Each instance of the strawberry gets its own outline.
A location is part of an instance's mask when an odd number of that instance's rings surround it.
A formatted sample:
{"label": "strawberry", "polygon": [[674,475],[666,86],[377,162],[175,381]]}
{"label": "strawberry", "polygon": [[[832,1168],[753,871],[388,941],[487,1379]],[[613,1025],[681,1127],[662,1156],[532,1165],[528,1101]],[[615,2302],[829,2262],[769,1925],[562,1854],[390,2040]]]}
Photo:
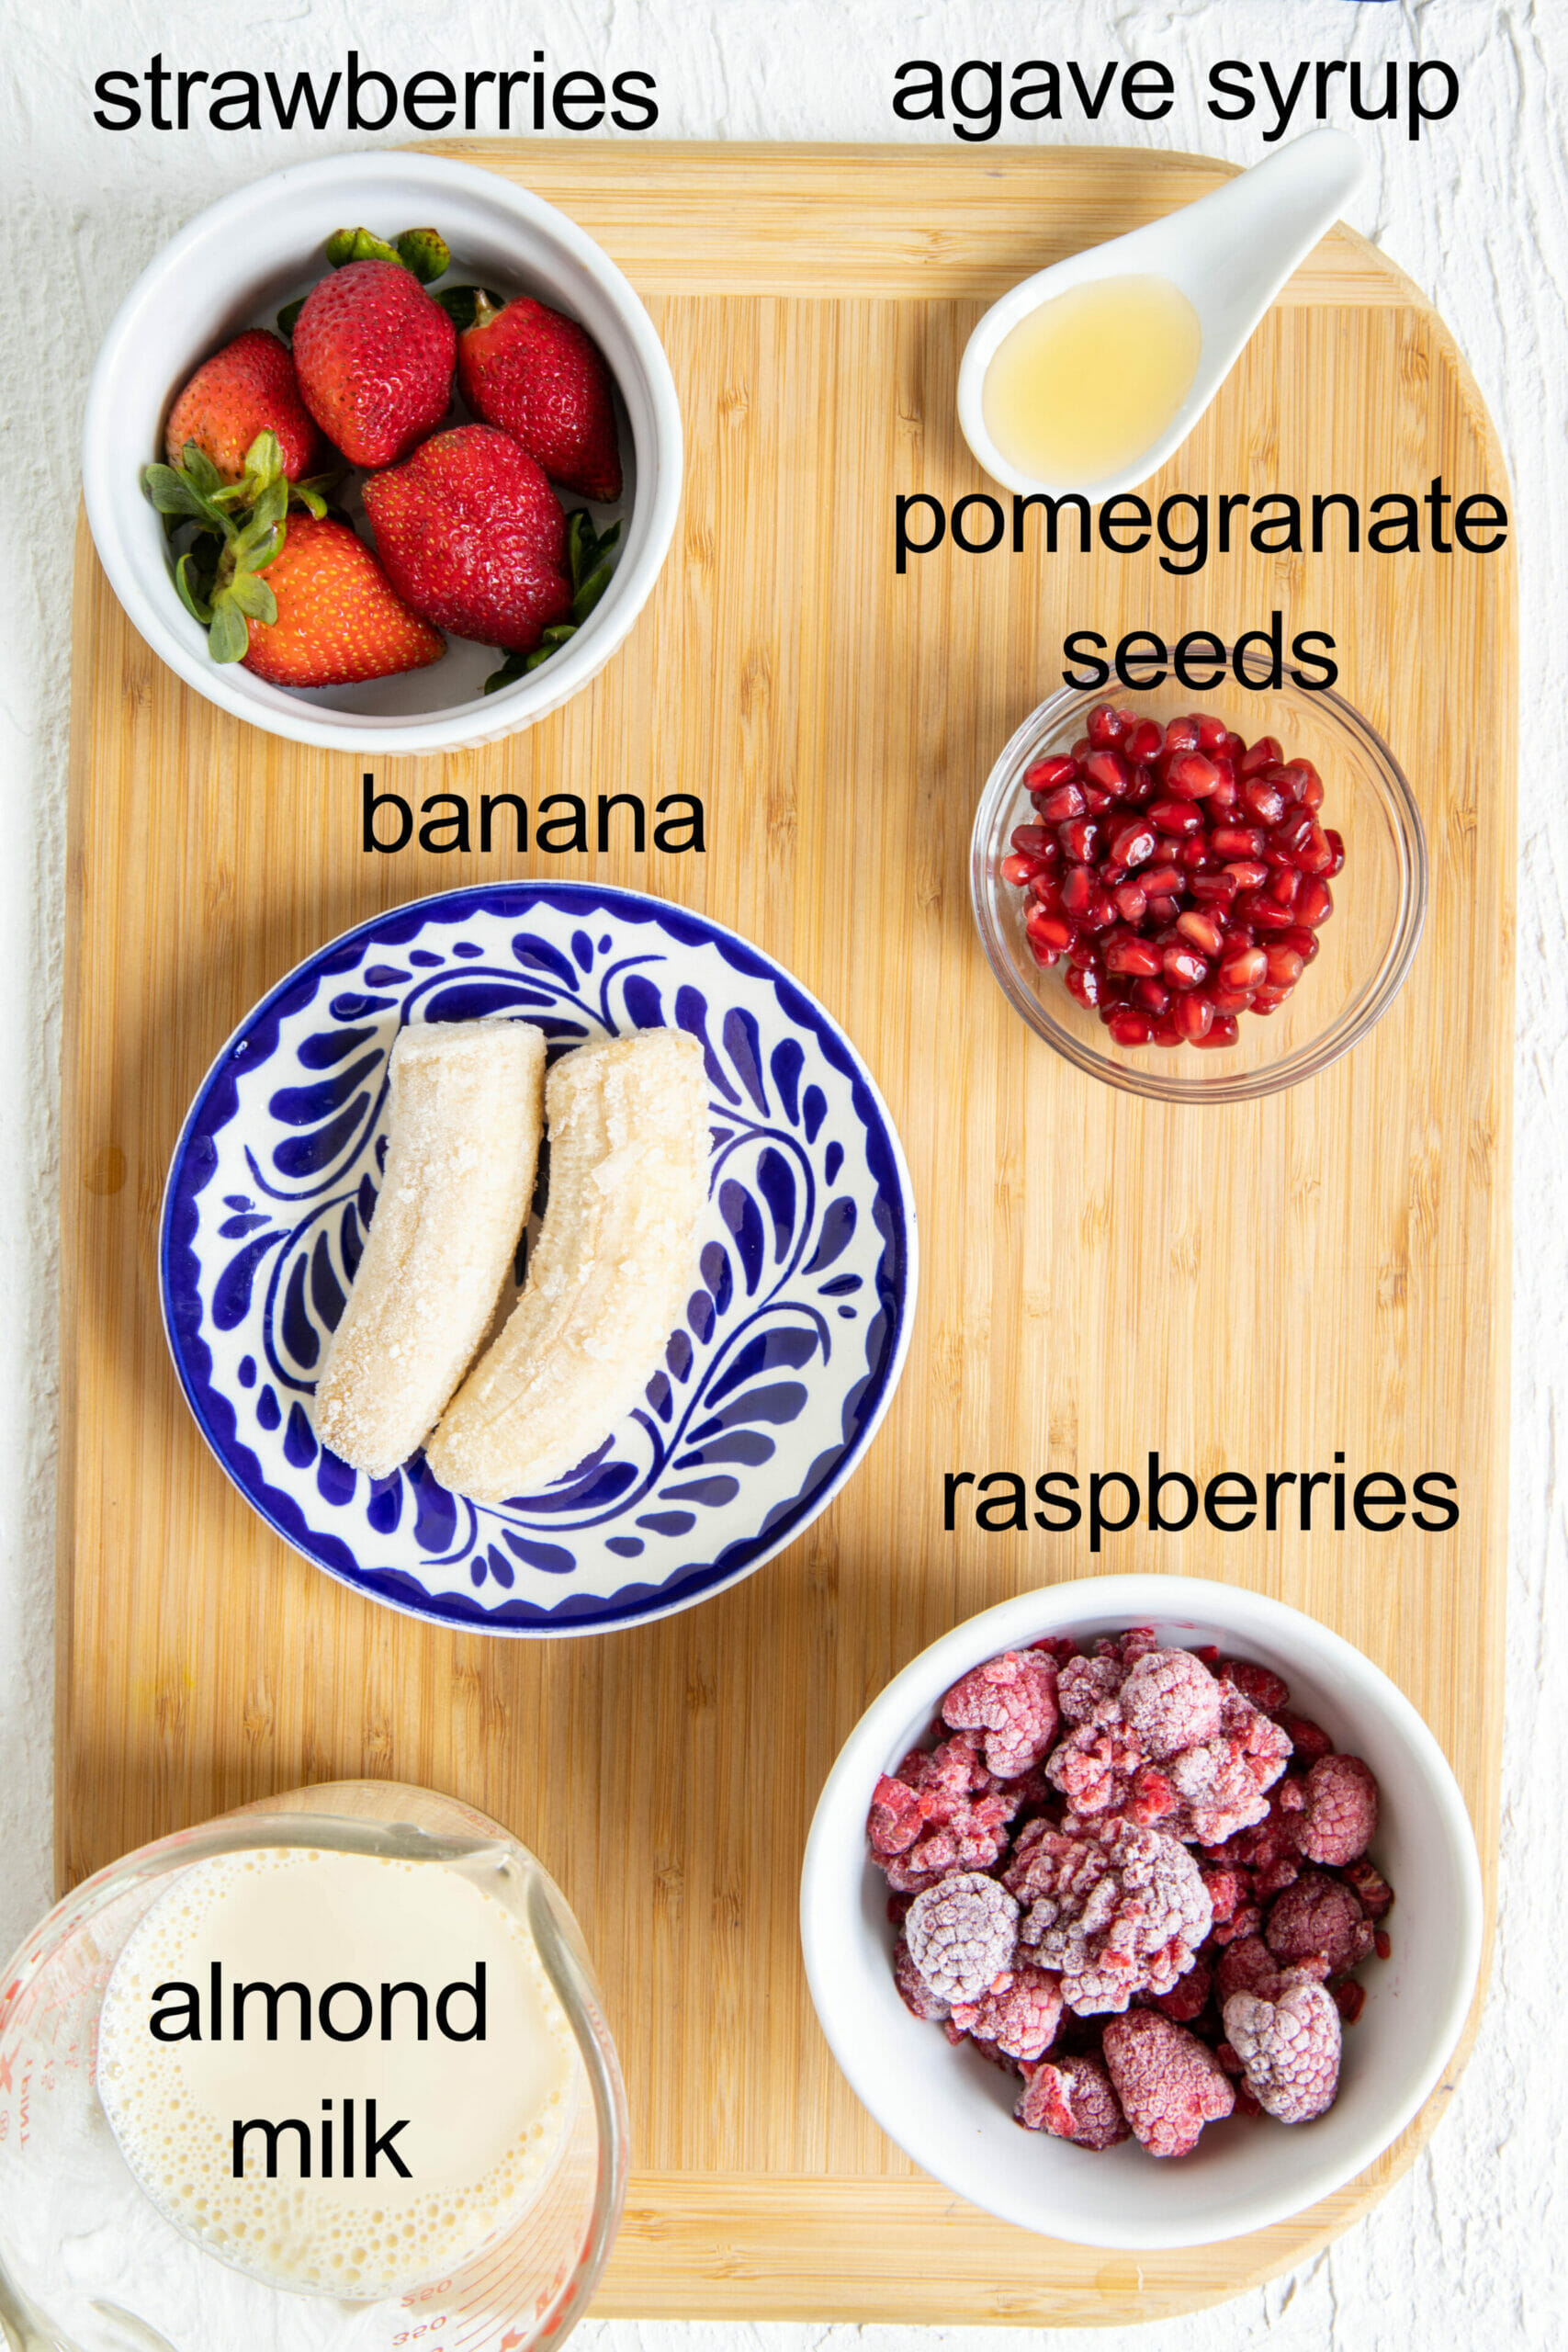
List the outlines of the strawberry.
{"label": "strawberry", "polygon": [[252,329],[241,334],[201,365],[180,391],[171,410],[165,434],[165,452],[170,465],[180,466],[186,443],[193,443],[209,459],[223,483],[236,483],[244,472],[246,454],[258,435],[268,428],[277,436],[285,472],[292,478],[310,474],[324,453],[321,434],[302,401],[292,359],[283,341],[268,331]]}
{"label": "strawberry", "polygon": [[547,628],[571,616],[574,590],[566,561],[566,519],[540,466],[506,434],[485,425],[467,425],[440,434],[423,444],[401,468],[375,474],[364,485],[364,500],[388,574],[399,594],[430,622],[483,644],[520,652],[535,650]]}
{"label": "strawberry", "polygon": [[474,323],[457,340],[457,369],[462,396],[478,418],[510,434],[558,482],[592,501],[609,503],[621,496],[622,476],[609,369],[596,345],[578,323],[532,299],[517,299],[497,311],[480,292],[476,300]]}
{"label": "strawberry", "polygon": [[276,618],[272,624],[249,617],[249,649],[243,665],[274,684],[297,687],[347,684],[427,666],[446,650],[441,637],[400,599],[374,555],[344,521],[305,514],[289,515],[283,546],[264,574],[276,600]]}
{"label": "strawberry", "polygon": [[293,331],[293,356],[301,395],[312,417],[351,462],[367,467],[388,466],[443,417],[449,404],[456,341],[453,321],[408,268],[394,261],[371,258],[350,262],[319,283],[305,300]]}

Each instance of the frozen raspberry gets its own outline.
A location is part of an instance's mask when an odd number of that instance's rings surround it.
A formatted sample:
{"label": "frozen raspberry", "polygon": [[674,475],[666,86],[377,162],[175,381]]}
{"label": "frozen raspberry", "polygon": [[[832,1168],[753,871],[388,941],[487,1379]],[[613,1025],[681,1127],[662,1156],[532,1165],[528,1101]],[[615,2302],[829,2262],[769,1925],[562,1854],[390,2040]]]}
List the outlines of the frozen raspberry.
{"label": "frozen raspberry", "polygon": [[1307,1871],[1275,1901],[1269,1914],[1264,1936],[1269,1950],[1281,1965],[1293,1965],[1316,1958],[1322,1959],[1327,1976],[1344,1975],[1364,1960],[1372,1948],[1372,1928],[1351,1888],[1320,1871]]}
{"label": "frozen raspberry", "polygon": [[986,1768],[998,1779],[1010,1780],[1030,1770],[1046,1753],[1057,1730],[1056,1670],[1050,1659],[1034,1651],[1010,1651],[996,1657],[960,1679],[943,1697],[941,1710],[944,1722],[954,1730],[984,1730]]}
{"label": "frozen raspberry", "polygon": [[1213,1739],[1221,1726],[1221,1695],[1215,1679],[1196,1657],[1180,1649],[1154,1649],[1138,1657],[1129,1670],[1118,1694],[1122,1721],[1145,1758],[1159,1761]]}
{"label": "frozen raspberry", "polygon": [[1333,1990],[1333,1996],[1343,2024],[1352,2025],[1358,2021],[1365,2004],[1366,1996],[1365,1987],[1355,1978],[1345,1978]]}
{"label": "frozen raspberry", "polygon": [[977,2041],[993,2043],[1002,2054],[1026,2064],[1037,2062],[1050,2047],[1056,2034],[1063,2006],[1059,1978],[1026,1962],[1015,1962],[976,2002],[953,2006],[953,2022],[964,2028]]}
{"label": "frozen raspberry", "polygon": [[1027,2129],[1043,2131],[1089,2150],[1102,2151],[1131,2136],[1103,2064],[1090,2054],[1049,2060],[1032,2069],[1014,2112]]}
{"label": "frozen raspberry", "polygon": [[909,1952],[927,1989],[951,2004],[976,2001],[1010,1964],[1016,1944],[1019,1905],[1015,1898],[995,1880],[976,1871],[953,1873],[916,1897],[904,1925]]}
{"label": "frozen raspberry", "polygon": [[1046,1635],[1031,1645],[1030,1648],[1047,1657],[1059,1668],[1078,1655],[1078,1645],[1071,1636],[1058,1635]]}
{"label": "frozen raspberry", "polygon": [[1344,1866],[1343,1876],[1355,1892],[1367,1917],[1375,1922],[1386,1914],[1393,1902],[1393,1891],[1372,1864],[1364,1856]]}
{"label": "frozen raspberry", "polygon": [[1209,2000],[1213,1979],[1210,1963],[1200,1957],[1167,1994],[1144,1994],[1140,1999],[1177,2023],[1190,2024],[1201,2014]]}
{"label": "frozen raspberry", "polygon": [[1289,1705],[1290,1689],[1280,1676],[1257,1662],[1226,1658],[1218,1668],[1219,1677],[1234,1685],[1258,1710],[1275,1716]]}
{"label": "frozen raspberry", "polygon": [[1277,1719],[1292,1740],[1294,1760],[1303,1770],[1332,1750],[1333,1743],[1320,1726],[1314,1722],[1281,1709]]}
{"label": "frozen raspberry", "polygon": [[1200,1865],[1200,1874],[1210,1896],[1213,1923],[1216,1929],[1231,1922],[1251,1899],[1249,1875],[1239,1868],[1204,1863]]}
{"label": "frozen raspberry", "polygon": [[881,1859],[904,1852],[915,1840],[924,1824],[919,1792],[901,1781],[884,1774],[876,1781],[867,1822],[867,1836],[874,1855]]}
{"label": "frozen raspberry", "polygon": [[1244,1991],[1234,1994],[1224,2005],[1225,2036],[1242,2063],[1247,2086],[1266,2112],[1284,2123],[1306,2122],[1324,2113],[1335,2100],[1341,2052],[1341,2019],[1335,1999],[1320,1984],[1289,1976],[1274,2000]]}
{"label": "frozen raspberry", "polygon": [[1230,2116],[1235,2104],[1235,2090],[1213,2053],[1197,2036],[1152,2009],[1143,2008],[1109,2020],[1103,2033],[1104,2064],[1127,2121],[1142,2144],[1155,2156],[1185,2155],[1196,2145],[1204,2123]]}
{"label": "frozen raspberry", "polygon": [[993,1780],[982,1760],[980,1733],[960,1732],[931,1751],[916,1750],[904,1758],[896,1776],[881,1776],[875,1786],[866,1827],[874,1858],[886,1872],[890,1887],[898,1892],[918,1893],[955,1870],[987,1870],[1000,1858],[1020,1797]]}
{"label": "frozen raspberry", "polygon": [[1299,1869],[1300,1852],[1295,1824],[1304,1804],[1303,1783],[1288,1774],[1271,1791],[1261,1817],[1221,1840],[1201,1840],[1205,1860],[1213,1864],[1257,1873],[1284,1861]]}
{"label": "frozen raspberry", "polygon": [[1307,1773],[1304,1787],[1305,1807],[1296,1831],[1301,1851],[1314,1861],[1343,1866],[1360,1857],[1375,1832],[1379,1812],[1377,1782],[1368,1766],[1354,1755],[1332,1754],[1320,1758]]}
{"label": "frozen raspberry", "polygon": [[1134,1779],[1143,1764],[1142,1753],[1127,1735],[1113,1700],[1101,1702],[1092,1718],[1077,1725],[1053,1752],[1045,1768],[1048,1780],[1062,1792],[1071,1807],[1080,1815],[1108,1813],[1128,1801]]}
{"label": "frozen raspberry", "polygon": [[1064,1999],[1079,2016],[1122,2010],[1136,1992],[1168,1993],[1190,1966],[1212,1926],[1212,1906],[1193,1859],[1179,1843],[1157,1830],[1118,1821],[1089,1821],[1070,1815],[1061,1831],[1032,1824],[1019,1838],[1005,1883],[1028,1907],[1019,1935],[1037,1962],[1062,1974]]}
{"label": "frozen raspberry", "polygon": [[907,2008],[921,2022],[943,2022],[951,2013],[948,2002],[931,1991],[916,1965],[905,1938],[901,1934],[894,1951],[893,1970],[897,1988]]}
{"label": "frozen raspberry", "polygon": [[1233,1995],[1242,1991],[1269,1995],[1278,1984],[1280,1973],[1279,1962],[1259,1936],[1250,1935],[1237,1939],[1225,1949],[1219,1960],[1215,1976],[1216,1997],[1222,2008]]}
{"label": "frozen raspberry", "polygon": [[1058,1673],[1057,1698],[1061,1717],[1071,1724],[1089,1723],[1099,1706],[1115,1696],[1124,1678],[1124,1668],[1119,1657],[1106,1655],[1077,1656],[1064,1663]]}

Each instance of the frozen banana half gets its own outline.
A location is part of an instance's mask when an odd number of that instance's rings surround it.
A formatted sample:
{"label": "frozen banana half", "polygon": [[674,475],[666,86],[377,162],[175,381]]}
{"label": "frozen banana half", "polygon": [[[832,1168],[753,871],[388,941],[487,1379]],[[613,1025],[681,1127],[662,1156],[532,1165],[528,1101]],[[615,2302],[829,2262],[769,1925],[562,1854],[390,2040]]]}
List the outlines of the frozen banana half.
{"label": "frozen banana half", "polygon": [[537,1492],[593,1451],[643,1393],[684,1309],[694,1281],[698,1227],[706,1199],[708,1148],[706,1092],[701,1047],[684,1032],[660,1027],[586,1046],[562,1057],[547,1081],[551,1170],[546,1212],[518,1306],[447,1408],[426,1449],[431,1468],[447,1488],[481,1503]]}
{"label": "frozen banana half", "polygon": [[315,1433],[341,1459],[373,1476],[387,1476],[416,1450],[446,1404],[491,1324],[512,1263],[535,1184],[542,1127],[545,1041],[542,1031],[523,1021],[477,1020],[405,1027],[389,1056],[390,1129],[384,1173],[365,1247],[342,1317],[327,1346],[315,1393]]}

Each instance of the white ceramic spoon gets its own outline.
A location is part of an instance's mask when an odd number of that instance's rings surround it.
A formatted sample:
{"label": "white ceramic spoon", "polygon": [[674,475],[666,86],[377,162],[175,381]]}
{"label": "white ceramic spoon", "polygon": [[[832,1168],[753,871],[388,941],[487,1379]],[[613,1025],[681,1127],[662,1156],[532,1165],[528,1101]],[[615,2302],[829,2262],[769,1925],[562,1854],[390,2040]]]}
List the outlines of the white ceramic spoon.
{"label": "white ceramic spoon", "polygon": [[[1010,289],[982,316],[966,345],[957,384],[960,427],[977,460],[997,481],[1015,492],[1080,492],[1098,503],[1132,489],[1158,469],[1184,441],[1208,406],[1281,286],[1339,214],[1363,175],[1364,161],[1356,142],[1343,131],[1326,128],[1308,134],[1201,199],[1147,225],[1041,270]],[[1201,343],[1196,375],[1168,429],[1120,470],[1099,481],[1050,481],[1023,474],[1002,455],[986,428],[982,390],[990,364],[1004,338],[1034,309],[1078,287],[1115,277],[1164,277],[1185,295],[1199,317]]]}

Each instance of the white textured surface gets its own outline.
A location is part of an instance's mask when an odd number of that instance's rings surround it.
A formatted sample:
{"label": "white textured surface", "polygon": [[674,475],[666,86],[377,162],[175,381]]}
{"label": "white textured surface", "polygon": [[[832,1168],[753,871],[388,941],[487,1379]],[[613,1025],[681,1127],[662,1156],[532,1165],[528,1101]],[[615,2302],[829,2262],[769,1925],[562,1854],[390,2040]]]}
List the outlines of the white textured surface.
{"label": "white textured surface", "polygon": [[[1568,808],[1560,752],[1568,674],[1568,573],[1560,525],[1568,502],[1568,317],[1548,272],[1568,261],[1568,175],[1561,148],[1568,84],[1568,17],[1558,0],[1401,0],[1359,8],[1338,0],[1055,0],[1051,8],[887,0],[582,0],[524,13],[493,1],[410,0],[385,16],[336,0],[85,0],[73,11],[5,0],[0,11],[0,134],[7,158],[0,411],[13,510],[0,580],[0,698],[5,853],[0,858],[0,970],[10,1016],[0,1036],[0,1952],[17,1941],[49,1903],[51,1612],[56,1374],[57,1128],[70,567],[81,394],[96,344],[130,281],[173,228],[217,195],[281,163],[356,143],[344,133],[104,133],[91,124],[90,81],[107,66],[141,68],[158,47],[170,65],[329,70],[350,44],[394,73],[526,63],[541,41],[553,66],[646,67],[659,77],[660,136],[871,140],[917,136],[891,118],[892,69],[908,56],[1164,58],[1178,78],[1178,106],[1162,125],[1062,126],[1056,136],[1184,146],[1252,162],[1265,152],[1258,126],[1221,126],[1202,107],[1203,74],[1219,58],[1445,57],[1461,74],[1460,108],[1414,145],[1393,125],[1362,128],[1375,171],[1350,215],[1435,298],[1471,359],[1500,428],[1513,473],[1522,573],[1526,686],[1518,1001],[1514,1468],[1502,1903],[1491,2002],[1476,2055],[1432,2148],[1379,2209],[1314,2265],[1217,2311],[1136,2333],[1161,2352],[1403,2352],[1410,2341],[1546,2351],[1563,2341],[1568,2049],[1558,1987],[1568,1935],[1562,1862],[1568,1779],[1560,1694],[1568,1685],[1559,1418],[1568,1398],[1561,1336],[1568,1307],[1568,1227],[1557,1176],[1568,1123],[1568,1014],[1563,989]],[[590,2322],[576,2337],[583,2352],[978,2352],[1000,2340],[988,2331]],[[1053,2349],[1134,2340],[1088,2331],[1003,2339]]]}

